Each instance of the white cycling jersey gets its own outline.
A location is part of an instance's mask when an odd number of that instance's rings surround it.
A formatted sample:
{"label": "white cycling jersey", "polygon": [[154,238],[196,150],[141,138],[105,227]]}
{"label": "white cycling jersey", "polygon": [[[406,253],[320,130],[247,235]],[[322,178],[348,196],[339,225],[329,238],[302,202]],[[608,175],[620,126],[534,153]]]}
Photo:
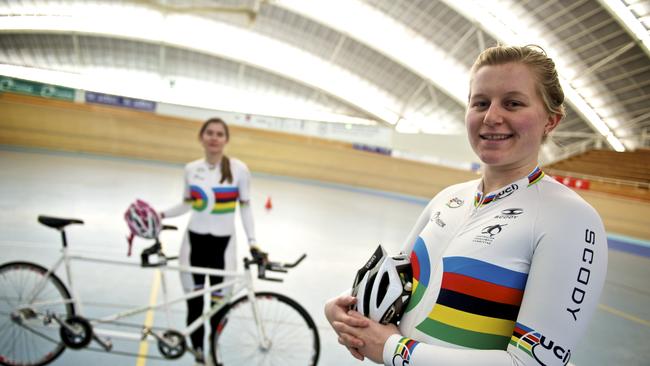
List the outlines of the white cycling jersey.
{"label": "white cycling jersey", "polygon": [[250,199],[250,173],[246,165],[240,160],[233,158],[229,158],[233,181],[220,183],[221,177],[221,165],[211,166],[204,158],[188,163],[185,167],[183,201],[177,205],[163,212],[165,217],[179,216],[192,210],[192,214],[188,224],[188,230],[198,234],[210,234],[216,236],[229,236],[235,234],[235,211],[238,200],[241,204],[240,211],[242,221],[249,243],[254,244],[255,240],[253,219],[251,209],[248,203]]}
{"label": "white cycling jersey", "polygon": [[596,308],[605,280],[607,264],[607,239],[600,216],[577,194],[546,175],[537,167],[530,175],[487,195],[482,195],[481,179],[448,187],[433,198],[424,210],[408,237],[403,253],[410,253],[414,277],[412,297],[399,326],[401,335],[392,335],[384,345],[383,358],[386,365],[412,366],[431,365],[566,365]]}

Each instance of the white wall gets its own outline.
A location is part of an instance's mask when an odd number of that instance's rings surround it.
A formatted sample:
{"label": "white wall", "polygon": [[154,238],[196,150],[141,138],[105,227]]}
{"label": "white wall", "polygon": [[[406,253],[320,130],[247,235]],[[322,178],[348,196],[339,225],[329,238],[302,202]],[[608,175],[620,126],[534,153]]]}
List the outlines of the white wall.
{"label": "white wall", "polygon": [[234,112],[218,111],[199,108],[162,103],[158,103],[157,113],[176,117],[203,120],[213,117],[219,117],[225,119],[229,124],[286,132],[354,143],[359,143],[393,149],[393,156],[428,162],[434,164],[467,170],[473,170],[473,164],[479,161],[472,150],[465,135],[402,134],[384,126],[359,125],[303,120],[246,114]]}

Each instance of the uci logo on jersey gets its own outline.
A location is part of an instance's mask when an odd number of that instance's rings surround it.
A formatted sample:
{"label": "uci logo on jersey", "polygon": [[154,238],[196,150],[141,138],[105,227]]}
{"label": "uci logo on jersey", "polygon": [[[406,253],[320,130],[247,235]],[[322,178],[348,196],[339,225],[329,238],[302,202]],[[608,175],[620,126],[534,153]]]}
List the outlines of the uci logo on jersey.
{"label": "uci logo on jersey", "polygon": [[502,190],[503,191],[498,192],[494,199],[495,201],[509,196],[519,189],[517,184],[511,184],[511,185]]}
{"label": "uci logo on jersey", "polygon": [[567,348],[563,347],[554,341],[544,335],[525,325],[517,322],[511,339],[510,344],[523,351],[529,356],[535,359],[541,366],[552,365],[557,365],[559,360],[563,365],[567,365],[571,356],[571,351]]}
{"label": "uci logo on jersey", "polygon": [[536,361],[541,365],[549,365],[556,364],[558,359],[562,362],[563,365],[567,365],[571,356],[571,352],[569,349],[565,349],[551,340],[542,335],[539,342],[532,347],[532,354]]}

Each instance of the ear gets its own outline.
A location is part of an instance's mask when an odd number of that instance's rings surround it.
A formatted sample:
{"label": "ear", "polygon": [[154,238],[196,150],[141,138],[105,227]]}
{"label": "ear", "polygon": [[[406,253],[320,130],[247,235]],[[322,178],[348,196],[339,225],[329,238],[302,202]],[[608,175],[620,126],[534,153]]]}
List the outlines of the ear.
{"label": "ear", "polygon": [[559,114],[550,114],[547,119],[544,129],[544,135],[547,135],[555,129],[559,124],[562,118],[563,117]]}

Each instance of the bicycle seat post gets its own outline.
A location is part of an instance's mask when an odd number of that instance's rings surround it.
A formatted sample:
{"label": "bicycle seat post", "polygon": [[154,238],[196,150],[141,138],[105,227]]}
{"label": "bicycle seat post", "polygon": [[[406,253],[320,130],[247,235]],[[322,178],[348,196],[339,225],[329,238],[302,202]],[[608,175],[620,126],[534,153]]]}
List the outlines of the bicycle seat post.
{"label": "bicycle seat post", "polygon": [[67,240],[65,230],[64,228],[60,228],[59,231],[60,229],[62,239],[62,243],[64,248],[67,248]]}

